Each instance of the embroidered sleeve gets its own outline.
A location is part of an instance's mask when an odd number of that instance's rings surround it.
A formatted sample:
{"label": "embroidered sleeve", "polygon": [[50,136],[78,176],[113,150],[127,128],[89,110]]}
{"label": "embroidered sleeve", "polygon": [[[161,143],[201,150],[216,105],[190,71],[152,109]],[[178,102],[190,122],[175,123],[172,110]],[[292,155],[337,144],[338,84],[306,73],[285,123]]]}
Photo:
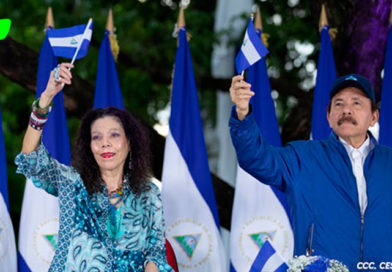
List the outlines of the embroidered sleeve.
{"label": "embroidered sleeve", "polygon": [[163,217],[163,213],[161,197],[158,189],[155,185],[151,184],[152,187],[150,191],[150,209],[151,207],[150,216],[151,216],[150,221],[149,232],[146,239],[147,244],[146,261],[153,261],[161,272],[174,271],[171,267],[167,262],[166,257],[165,239],[164,232],[165,226]]}
{"label": "embroidered sleeve", "polygon": [[58,190],[60,182],[65,179],[68,174],[72,172],[71,167],[62,164],[50,156],[49,153],[41,141],[41,143],[38,148],[32,152],[27,154],[20,153],[16,156],[15,161],[17,168],[16,172],[25,175],[25,177],[31,180],[37,188],[43,189],[50,194],[58,197]]}

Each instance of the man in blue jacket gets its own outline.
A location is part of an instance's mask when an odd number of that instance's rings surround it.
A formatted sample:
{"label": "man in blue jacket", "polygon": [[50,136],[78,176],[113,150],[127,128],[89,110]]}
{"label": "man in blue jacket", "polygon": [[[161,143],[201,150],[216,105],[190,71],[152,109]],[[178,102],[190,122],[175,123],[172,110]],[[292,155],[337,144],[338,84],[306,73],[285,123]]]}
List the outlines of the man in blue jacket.
{"label": "man in blue jacket", "polygon": [[374,271],[385,271],[392,268],[386,266],[386,262],[392,262],[392,149],[378,144],[367,129],[378,121],[379,113],[376,106],[374,92],[369,81],[364,77],[352,74],[336,79],[330,94],[330,103],[327,110],[327,119],[333,131],[328,139],[317,141],[294,141],[283,147],[274,147],[265,142],[255,122],[249,100],[254,94],[241,75],[233,77],[230,93],[234,105],[230,121],[231,135],[240,166],[263,183],[277,187],[286,194],[290,209],[294,231],[295,255],[305,254],[307,249],[313,255],[319,255],[338,260],[346,264],[351,272],[362,268],[360,262],[373,262]]}

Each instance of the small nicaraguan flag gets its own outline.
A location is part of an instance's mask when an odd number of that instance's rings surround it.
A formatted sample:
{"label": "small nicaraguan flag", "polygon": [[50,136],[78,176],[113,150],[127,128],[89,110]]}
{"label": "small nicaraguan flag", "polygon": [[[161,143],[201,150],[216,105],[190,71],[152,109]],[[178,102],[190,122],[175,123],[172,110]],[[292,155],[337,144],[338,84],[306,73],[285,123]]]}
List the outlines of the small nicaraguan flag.
{"label": "small nicaraguan flag", "polygon": [[66,28],[58,29],[49,29],[46,31],[49,41],[50,45],[51,45],[55,56],[59,57],[63,57],[72,59],[80,43],[81,45],[77,55],[75,59],[79,59],[87,55],[88,50],[92,35],[93,23],[91,19],[88,24],[84,24]]}
{"label": "small nicaraguan flag", "polygon": [[268,53],[268,49],[264,45],[260,38],[257,34],[254,27],[252,18],[250,19],[246,30],[244,39],[240,50],[236,57],[235,62],[236,69],[238,73],[240,73],[258,61]]}
{"label": "small nicaraguan flag", "polygon": [[260,250],[249,271],[250,272],[286,272],[289,267],[288,266],[282,259],[280,256],[275,250],[271,243],[267,240],[266,240],[264,244]]}

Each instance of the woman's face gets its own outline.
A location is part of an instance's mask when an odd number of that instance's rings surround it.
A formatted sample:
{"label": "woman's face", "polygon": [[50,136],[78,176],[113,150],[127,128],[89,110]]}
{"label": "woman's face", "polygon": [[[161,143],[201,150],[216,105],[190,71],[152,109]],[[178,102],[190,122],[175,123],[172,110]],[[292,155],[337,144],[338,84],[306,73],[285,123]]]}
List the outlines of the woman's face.
{"label": "woman's face", "polygon": [[116,117],[106,116],[107,117],[100,118],[94,121],[91,126],[91,138],[90,147],[96,161],[101,171],[123,171],[123,167],[130,149],[130,145],[126,137],[125,132],[120,122]]}

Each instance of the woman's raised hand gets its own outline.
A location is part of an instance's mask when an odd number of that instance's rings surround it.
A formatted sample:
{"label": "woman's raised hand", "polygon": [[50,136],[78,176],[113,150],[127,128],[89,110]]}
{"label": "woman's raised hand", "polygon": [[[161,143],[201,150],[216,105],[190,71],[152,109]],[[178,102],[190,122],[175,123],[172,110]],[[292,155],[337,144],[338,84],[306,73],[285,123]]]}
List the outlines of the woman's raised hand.
{"label": "woman's raised hand", "polygon": [[74,65],[70,63],[61,63],[55,68],[51,71],[47,85],[45,91],[41,95],[39,103],[39,107],[43,108],[47,107],[51,102],[55,95],[60,92],[64,88],[64,84],[71,85],[72,75],[70,69],[74,67]]}

